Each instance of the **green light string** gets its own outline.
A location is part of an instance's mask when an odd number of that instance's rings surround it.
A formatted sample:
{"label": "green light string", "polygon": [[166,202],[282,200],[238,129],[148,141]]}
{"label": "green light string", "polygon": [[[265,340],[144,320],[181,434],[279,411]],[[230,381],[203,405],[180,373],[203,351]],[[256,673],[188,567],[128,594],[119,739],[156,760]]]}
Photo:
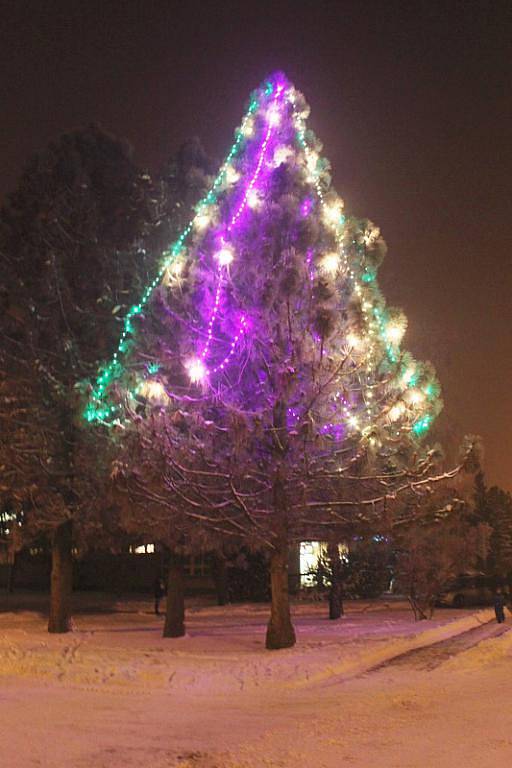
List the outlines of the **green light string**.
{"label": "green light string", "polygon": [[[129,348],[131,338],[134,334],[132,319],[141,314],[156,287],[160,284],[170,266],[181,253],[198,217],[202,215],[208,206],[217,202],[217,189],[223,184],[230,163],[240,150],[245,134],[244,129],[260,105],[258,97],[254,95],[244,116],[241,125],[236,132],[236,137],[208,193],[196,206],[194,216],[171,247],[162,253],[164,260],[154,279],[144,289],[140,301],[129,309],[124,319],[117,350],[98,376],[83,415],[87,422],[113,423],[120,411],[120,407],[106,402],[106,390],[116,380],[122,377],[125,370],[121,360]],[[379,294],[374,272],[370,273],[366,269],[361,277],[361,281],[373,289],[373,305],[372,309],[388,359],[394,366],[399,362],[398,350],[386,338],[386,315],[377,305],[375,299]],[[296,128],[297,143],[304,152],[307,160],[311,153],[306,137],[305,118],[297,112],[295,104],[295,93],[292,87],[288,92],[288,100],[292,105]],[[361,288],[354,268],[348,262],[347,254],[342,244],[342,236],[338,229],[345,224],[345,216],[341,214],[336,236],[344,263],[349,273],[354,288],[360,296]],[[411,427],[413,434],[420,438],[429,428],[435,418],[430,412],[415,420]],[[313,181],[321,206],[325,207],[323,192],[318,174],[318,159],[313,175]],[[274,85],[268,80],[263,87],[263,98],[268,98],[273,92]],[[436,387],[429,383],[424,391],[430,401],[436,397]],[[417,371],[404,382],[407,388],[415,386],[417,379]],[[159,365],[155,363],[148,366],[145,378],[158,372]],[[138,391],[140,384],[134,391]]]}
{"label": "green light string", "polygon": [[[106,422],[113,419],[120,409],[116,405],[105,403],[105,396],[107,388],[116,380],[122,376],[125,370],[120,359],[125,353],[129,346],[129,337],[134,335],[132,319],[141,313],[143,309],[147,304],[155,288],[161,283],[166,271],[183,250],[187,239],[192,230],[197,217],[201,215],[205,208],[217,201],[217,189],[224,182],[229,164],[238,153],[244,138],[244,129],[250,119],[259,106],[258,98],[253,97],[250,102],[249,107],[242,120],[241,126],[236,132],[236,138],[218,173],[207,195],[200,201],[196,207],[194,216],[171,247],[163,252],[164,261],[152,282],[147,285],[142,294],[140,301],[130,307],[123,321],[123,329],[118,343],[118,347],[111,360],[98,376],[83,415],[86,421],[90,423],[95,421]],[[267,96],[268,86],[274,87],[268,82],[265,92]]]}

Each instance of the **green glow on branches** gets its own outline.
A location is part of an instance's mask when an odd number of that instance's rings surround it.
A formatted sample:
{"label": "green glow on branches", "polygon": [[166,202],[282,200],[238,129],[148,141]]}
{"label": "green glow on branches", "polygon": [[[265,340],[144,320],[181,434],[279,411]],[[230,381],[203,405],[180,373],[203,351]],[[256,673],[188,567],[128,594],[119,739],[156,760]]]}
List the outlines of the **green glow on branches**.
{"label": "green glow on branches", "polygon": [[424,390],[426,395],[429,399],[433,399],[438,395],[439,391],[439,387],[435,384],[431,382],[425,386]]}
{"label": "green glow on branches", "polygon": [[[326,224],[334,231],[341,274],[345,275],[354,292],[359,296],[364,310],[367,338],[382,345],[376,357],[384,350],[389,361],[395,367],[393,373],[394,385],[402,390],[415,386],[422,372],[414,361],[405,364],[399,348],[401,336],[395,339],[389,331],[394,315],[387,310],[377,284],[377,268],[366,262],[365,247],[357,245],[354,239],[345,251],[343,228],[347,220],[342,212],[342,202],[325,198],[329,184],[322,179],[322,171],[326,166],[315,150],[315,137],[306,131],[305,120],[301,113],[293,111],[296,141],[306,158],[306,179],[316,190]],[[195,215],[173,243],[162,254],[162,260],[156,276],[145,288],[138,303],[133,304],[125,315],[117,349],[110,362],[99,371],[88,403],[83,413],[84,418],[88,423],[99,422],[109,425],[121,417],[122,407],[109,402],[109,387],[127,372],[122,362],[133,345],[137,326],[135,318],[141,317],[152,295],[176,260],[186,252],[188,235],[204,223],[197,220],[202,215],[207,225],[212,218],[211,207],[218,202],[219,192],[224,193],[224,185],[229,183],[229,173],[233,173],[231,162],[238,154],[246,139],[253,134],[256,122],[253,116],[259,108],[268,109],[268,99],[274,92],[273,82],[266,81],[262,90],[252,95],[249,106],[240,126],[235,132],[235,139],[209,191],[195,207]],[[408,427],[417,438],[427,432],[434,419],[435,406],[428,404],[433,413],[425,413],[424,409],[415,408],[408,419]],[[130,379],[130,387],[124,387],[125,394],[136,394],[143,385],[150,391],[151,380],[147,377],[157,374],[161,366],[155,362],[146,364],[144,382],[134,382],[135,376]],[[423,387],[424,394],[432,401],[439,394],[434,381]],[[371,421],[374,417],[368,407],[366,421]],[[375,360],[368,362],[370,371]],[[296,107],[293,95],[289,101]],[[363,433],[363,424],[357,430]]]}
{"label": "green glow on branches", "polygon": [[[224,183],[228,164],[237,154],[244,138],[244,128],[249,117],[258,109],[259,103],[257,97],[252,97],[247,112],[242,121],[241,128],[235,132],[236,137],[224,162],[208,193],[196,206],[196,214],[182,232],[170,249],[162,252],[163,262],[157,274],[150,284],[144,289],[140,302],[132,306],[128,311],[123,322],[123,328],[116,351],[111,361],[97,378],[86,407],[83,413],[84,419],[90,423],[95,421],[106,422],[114,417],[119,411],[119,406],[109,405],[104,402],[107,388],[117,379],[122,376],[124,369],[119,360],[119,356],[124,356],[129,347],[128,336],[133,336],[135,330],[131,318],[141,315],[154,290],[161,282],[167,269],[172,263],[183,251],[185,242],[193,227],[195,218],[204,209],[217,201],[217,189]],[[271,94],[273,89],[272,83],[268,83],[271,87],[271,91],[265,90],[266,95]]]}
{"label": "green glow on branches", "polygon": [[427,432],[430,427],[432,423],[433,419],[432,415],[427,414],[413,424],[412,429],[413,433],[418,437],[422,436],[423,434]]}

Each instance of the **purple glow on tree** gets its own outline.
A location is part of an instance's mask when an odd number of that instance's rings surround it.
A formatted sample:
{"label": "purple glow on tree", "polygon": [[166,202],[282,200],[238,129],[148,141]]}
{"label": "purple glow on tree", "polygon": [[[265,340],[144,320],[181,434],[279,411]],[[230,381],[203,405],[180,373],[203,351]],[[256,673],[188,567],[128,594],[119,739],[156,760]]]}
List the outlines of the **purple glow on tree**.
{"label": "purple glow on tree", "polygon": [[307,198],[302,202],[300,210],[301,216],[305,218],[309,215],[311,211],[313,206],[313,202],[311,198]]}
{"label": "purple glow on tree", "polygon": [[240,338],[246,333],[247,329],[247,323],[246,319],[243,315],[240,319],[240,323],[238,333],[234,337],[231,343],[230,348],[228,353],[219,365],[212,369],[212,373],[215,373],[220,370],[223,370],[235,352],[237,344]]}
{"label": "purple glow on tree", "polygon": [[220,301],[223,282],[223,278],[220,268],[219,273],[214,305],[209,321],[207,331],[207,339],[200,357],[206,359],[213,336],[213,329],[216,317],[218,312]]}
{"label": "purple glow on tree", "polygon": [[[225,185],[214,204],[201,208],[200,217],[211,223],[198,229],[186,257],[190,319],[180,330],[181,356],[192,383],[211,386],[217,393],[226,387],[239,407],[253,402],[256,392],[262,392],[261,384],[253,385],[248,374],[257,363],[246,366],[261,336],[273,343],[274,331],[268,324],[265,307],[276,291],[285,291],[281,305],[272,309],[277,315],[292,300],[294,323],[303,326],[301,333],[312,351],[320,349],[320,360],[336,360],[349,349],[342,377],[352,376],[347,401],[332,395],[323,408],[328,425],[344,424],[357,432],[373,430],[374,410],[371,391],[382,375],[374,366],[391,332],[383,323],[381,339],[376,333],[377,324],[372,318],[383,303],[375,283],[364,282],[369,270],[367,262],[383,247],[378,231],[369,224],[359,231],[359,222],[345,220],[342,201],[328,188],[323,169],[329,166],[320,160],[314,138],[311,145],[306,144],[303,116],[307,110],[301,97],[284,77],[274,76],[256,97],[258,106],[250,118],[250,130],[243,129],[243,148],[225,170]],[[411,403],[417,408],[428,399],[416,393],[404,401],[401,388],[396,386],[394,397],[401,402],[391,412],[396,436],[396,413],[402,414]],[[290,402],[291,409],[303,419],[302,410]],[[364,244],[364,260],[360,256],[359,243]],[[248,335],[247,317],[251,317],[251,331]],[[285,344],[281,354],[289,354]]]}
{"label": "purple glow on tree", "polygon": [[[234,212],[230,217],[225,229],[221,226],[216,235],[220,243],[220,249],[213,255],[220,267],[217,276],[217,285],[213,307],[208,322],[206,336],[206,342],[200,355],[201,359],[205,362],[209,354],[213,338],[215,324],[218,316],[224,282],[224,274],[221,267],[228,267],[233,261],[235,257],[235,248],[229,241],[247,208],[252,209],[257,199],[257,185],[261,177],[267,151],[271,143],[273,131],[281,121],[281,113],[284,85],[280,83],[276,85],[271,104],[266,113],[266,119],[268,124],[264,138],[256,153],[254,167],[241,199]],[[234,355],[237,343],[246,332],[245,318],[238,328],[230,343],[228,353],[219,364],[210,369],[212,373],[222,371]],[[199,381],[196,368],[188,369],[194,377],[193,383]]]}
{"label": "purple glow on tree", "polygon": [[[264,546],[272,556],[272,593],[276,602],[286,600],[288,545],[304,536],[315,538],[368,512],[368,525],[379,513],[401,478],[410,476],[410,462],[420,461],[416,439],[441,407],[431,393],[438,392],[431,366],[418,363],[400,349],[397,328],[406,329],[396,311],[388,309],[375,279],[386,249],[379,230],[369,220],[343,216],[343,202],[330,186],[329,163],[319,156],[322,147],[305,125],[308,108],[301,94],[281,75],[274,75],[251,96],[250,108],[213,189],[198,209],[201,226],[192,225],[186,247],[176,250],[181,260],[176,278],[159,287],[139,323],[138,343],[132,349],[127,379],[137,383],[148,359],[156,362],[167,400],[155,403],[123,393],[128,409],[137,410],[132,422],[143,438],[137,445],[144,467],[133,474],[149,499],[165,499],[173,529],[214,548],[228,541]],[[270,647],[284,647],[295,642],[286,605],[274,608],[267,641]],[[429,458],[421,464],[420,473],[433,466]],[[151,495],[160,482],[163,496]]]}
{"label": "purple glow on tree", "polygon": [[[439,391],[435,381],[422,383],[430,375],[428,369],[405,360],[399,346],[405,323],[388,313],[374,278],[385,247],[378,231],[369,221],[345,220],[342,201],[329,186],[328,163],[320,158],[320,146],[310,132],[306,135],[305,120],[308,110],[303,98],[282,74],[271,76],[263,87],[252,96],[251,107],[239,130],[235,146],[215,183],[215,188],[198,207],[187,246],[168,249],[180,257],[169,266],[170,288],[186,286],[189,318],[179,322],[180,349],[172,352],[175,340],[161,340],[158,345],[164,357],[157,362],[176,370],[178,357],[183,370],[191,372],[194,382],[220,388],[237,386],[240,400],[253,389],[240,377],[260,335],[273,340],[273,329],[265,327],[264,306],[288,281],[305,280],[313,294],[298,301],[297,286],[290,285],[296,306],[317,306],[316,319],[305,313],[304,334],[312,348],[335,359],[347,348],[350,356],[343,373],[353,369],[354,382],[348,386],[352,406],[342,405],[339,416],[362,431],[373,430],[375,417],[381,418],[371,391],[385,374],[394,402],[387,411],[395,434],[413,425],[417,434],[428,427],[439,408],[434,395]],[[127,320],[128,333],[132,336],[143,304]],[[281,255],[276,251],[278,226],[289,246],[280,245]],[[170,319],[182,311],[169,308],[163,310]],[[239,317],[251,318],[251,334]],[[187,365],[187,361],[200,359],[202,368]],[[277,277],[286,261],[287,278]],[[343,323],[335,319],[336,311],[344,312]],[[132,344],[123,338],[123,355]],[[273,285],[273,274],[284,283]],[[403,397],[404,387],[415,389]]]}

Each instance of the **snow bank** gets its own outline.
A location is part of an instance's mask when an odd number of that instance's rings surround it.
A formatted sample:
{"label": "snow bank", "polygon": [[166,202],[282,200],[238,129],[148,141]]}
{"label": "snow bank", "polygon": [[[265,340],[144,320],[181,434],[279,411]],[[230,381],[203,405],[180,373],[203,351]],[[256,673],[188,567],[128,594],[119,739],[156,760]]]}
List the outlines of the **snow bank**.
{"label": "snow bank", "polygon": [[[506,661],[510,666],[510,657],[512,657],[512,632],[508,629],[503,633],[486,639],[480,643],[452,657],[444,663],[444,668],[448,671],[472,672],[496,665],[497,662]],[[508,678],[509,670],[507,669],[506,674]]]}
{"label": "snow bank", "polygon": [[489,609],[484,609],[434,627],[425,628],[426,623],[420,623],[418,632],[411,636],[401,637],[394,637],[377,646],[371,643],[360,649],[356,647],[347,649],[337,664],[326,666],[313,676],[308,676],[307,680],[296,680],[293,687],[300,687],[306,684],[317,683],[325,681],[336,683],[341,679],[346,679],[362,673],[382,664],[391,659],[415,649],[428,646],[447,639],[482,625],[493,619],[494,615],[493,611]]}
{"label": "snow bank", "polygon": [[489,609],[476,612],[440,611],[433,621],[414,623],[404,603],[356,602],[348,605],[345,620],[334,622],[327,620],[325,605],[296,605],[293,612],[298,641],[296,647],[271,653],[263,648],[268,609],[267,605],[251,605],[192,607],[187,614],[187,637],[171,640],[161,638],[161,620],[147,612],[81,615],[75,619],[75,631],[66,635],[47,635],[43,617],[30,612],[0,614],[0,675],[44,678],[87,687],[106,686],[119,690],[182,690],[199,695],[279,686],[292,689],[314,684],[325,684],[357,675],[399,654],[451,637],[488,621],[493,615]]}

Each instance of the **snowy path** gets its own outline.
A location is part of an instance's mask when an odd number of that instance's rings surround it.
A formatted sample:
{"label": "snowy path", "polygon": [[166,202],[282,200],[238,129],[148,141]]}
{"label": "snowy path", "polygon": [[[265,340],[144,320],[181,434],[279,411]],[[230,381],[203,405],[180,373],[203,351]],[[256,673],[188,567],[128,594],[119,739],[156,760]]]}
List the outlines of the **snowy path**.
{"label": "snowy path", "polygon": [[[9,649],[11,675],[0,677],[0,765],[4,768],[173,768],[345,768],[508,768],[512,763],[512,633],[489,623],[412,653],[399,654],[405,643],[420,642],[411,631],[436,638],[456,625],[468,629],[472,617],[442,613],[437,625],[426,631],[395,609],[388,611],[353,610],[345,622],[323,623],[320,613],[298,610],[299,646],[273,655],[261,650],[259,610],[245,612],[245,625],[239,611],[198,611],[189,638],[164,646],[150,626],[151,617],[133,616],[131,630],[116,617],[87,618],[88,630],[49,640],[33,623],[19,616],[15,629],[0,624],[0,651]],[[402,660],[359,676],[339,674],[343,657],[360,660],[364,651],[386,647]],[[164,686],[161,669],[174,669],[174,684]],[[135,672],[122,684],[119,669]],[[45,663],[42,676],[35,675],[36,663]],[[229,643],[222,627],[230,629]],[[226,676],[230,685],[219,684]]]}
{"label": "snowy path", "polygon": [[402,666],[417,669],[434,669],[453,657],[490,639],[496,638],[509,631],[511,627],[505,624],[501,625],[496,624],[495,620],[491,620],[481,626],[475,627],[454,636],[430,645],[412,650],[394,657],[374,669],[379,669],[390,667]]}

